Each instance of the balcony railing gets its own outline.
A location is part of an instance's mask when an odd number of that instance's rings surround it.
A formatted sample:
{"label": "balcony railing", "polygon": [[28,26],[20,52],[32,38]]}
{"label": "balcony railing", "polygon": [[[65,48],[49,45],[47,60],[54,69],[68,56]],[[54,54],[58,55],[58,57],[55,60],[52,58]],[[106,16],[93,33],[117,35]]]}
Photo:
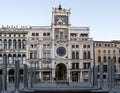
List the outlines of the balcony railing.
{"label": "balcony railing", "polygon": [[93,39],[91,38],[83,38],[71,37],[70,40],[73,41],[80,41],[78,42],[87,41],[93,41]]}

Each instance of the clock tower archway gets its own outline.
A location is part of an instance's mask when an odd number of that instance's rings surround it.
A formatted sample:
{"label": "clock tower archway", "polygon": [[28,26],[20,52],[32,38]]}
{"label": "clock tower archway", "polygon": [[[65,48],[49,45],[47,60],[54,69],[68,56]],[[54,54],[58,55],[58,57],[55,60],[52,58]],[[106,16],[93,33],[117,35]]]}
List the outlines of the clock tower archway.
{"label": "clock tower archway", "polygon": [[59,64],[57,64],[56,67],[55,74],[56,80],[66,80],[67,78],[67,69],[65,64],[61,63]]}

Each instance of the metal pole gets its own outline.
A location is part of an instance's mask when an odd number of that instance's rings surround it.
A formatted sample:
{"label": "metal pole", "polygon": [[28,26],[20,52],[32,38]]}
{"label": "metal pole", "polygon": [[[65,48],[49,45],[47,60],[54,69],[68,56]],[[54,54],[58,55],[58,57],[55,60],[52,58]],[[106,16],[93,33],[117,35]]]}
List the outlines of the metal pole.
{"label": "metal pole", "polygon": [[27,89],[28,87],[28,79],[27,74],[28,76],[27,70],[27,66],[28,65],[24,64],[24,73],[23,71],[24,75],[24,88]]}
{"label": "metal pole", "polygon": [[19,93],[19,62],[18,59],[15,63],[15,93]]}
{"label": "metal pole", "polygon": [[3,57],[3,61],[2,74],[2,92],[0,93],[7,93],[7,56],[5,54]]}
{"label": "metal pole", "polygon": [[104,88],[103,87],[103,64],[101,63],[99,64],[100,68],[99,70],[100,72],[100,89]]}

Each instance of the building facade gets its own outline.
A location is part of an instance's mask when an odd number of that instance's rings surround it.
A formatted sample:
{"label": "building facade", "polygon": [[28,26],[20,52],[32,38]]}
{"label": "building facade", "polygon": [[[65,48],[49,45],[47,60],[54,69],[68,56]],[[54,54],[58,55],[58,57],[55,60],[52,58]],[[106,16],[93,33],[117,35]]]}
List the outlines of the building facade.
{"label": "building facade", "polygon": [[108,66],[108,60],[112,58],[114,58],[115,64],[115,74],[120,74],[120,41],[113,40],[115,41],[94,41],[94,45],[95,55],[95,59],[94,57],[95,61],[95,65],[98,66],[99,66],[99,63],[102,62],[103,64],[103,66],[104,76],[103,76],[105,80],[107,78]]}
{"label": "building facade", "polygon": [[[33,68],[35,71],[35,78],[45,82],[53,82],[56,80],[66,80],[70,82],[81,82],[87,80],[88,80],[88,76],[89,68],[92,68],[93,64],[93,41],[90,37],[89,31],[89,27],[72,27],[70,23],[70,13],[71,13],[70,9],[63,9],[60,4],[58,8],[54,8],[52,12],[52,19],[51,26],[32,26],[19,28],[15,27],[8,27],[10,26],[5,27],[3,26],[0,30],[0,46],[1,50],[0,55],[0,63],[2,68],[2,63],[7,60],[8,66],[7,72],[8,74],[8,82],[14,82],[14,64],[18,59],[20,63],[20,69],[21,83],[23,80],[23,64],[27,64],[28,66],[28,76],[30,72],[30,68]],[[7,59],[3,61],[3,56]]]}

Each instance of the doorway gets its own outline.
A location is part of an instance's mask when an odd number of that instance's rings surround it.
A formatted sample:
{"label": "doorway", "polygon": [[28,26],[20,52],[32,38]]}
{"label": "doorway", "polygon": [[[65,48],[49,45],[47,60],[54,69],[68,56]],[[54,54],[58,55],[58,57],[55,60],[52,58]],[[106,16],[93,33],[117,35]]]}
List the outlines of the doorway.
{"label": "doorway", "polygon": [[55,76],[56,80],[67,80],[67,70],[65,65],[61,63],[56,66]]}

